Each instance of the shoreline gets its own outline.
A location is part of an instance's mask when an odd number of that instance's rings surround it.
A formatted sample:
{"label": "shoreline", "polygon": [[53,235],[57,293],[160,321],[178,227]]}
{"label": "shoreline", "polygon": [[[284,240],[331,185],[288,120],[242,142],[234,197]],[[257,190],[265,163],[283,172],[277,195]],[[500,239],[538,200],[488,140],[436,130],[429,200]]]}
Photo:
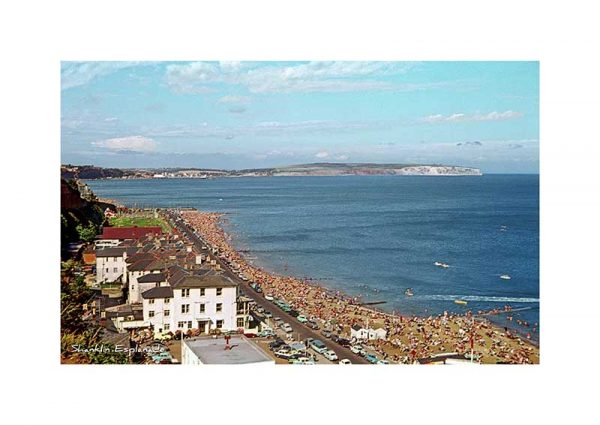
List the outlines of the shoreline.
{"label": "shoreline", "polygon": [[358,297],[353,297],[339,290],[328,288],[316,280],[276,274],[249,263],[243,254],[237,251],[231,244],[232,238],[225,230],[222,222],[227,214],[189,210],[180,212],[181,217],[213,248],[217,250],[217,255],[253,281],[261,285],[264,295],[270,294],[284,299],[303,314],[317,318],[324,324],[329,324],[341,334],[348,334],[350,326],[355,325],[383,328],[387,331],[387,341],[372,341],[376,351],[384,357],[405,363],[415,359],[450,351],[462,353],[470,352],[469,343],[472,332],[475,353],[480,356],[483,363],[507,362],[512,363],[539,363],[539,344],[502,328],[488,319],[486,315],[511,312],[511,308],[463,314],[447,313],[429,317],[407,316],[397,313],[388,313],[372,306],[366,307],[359,304]]}

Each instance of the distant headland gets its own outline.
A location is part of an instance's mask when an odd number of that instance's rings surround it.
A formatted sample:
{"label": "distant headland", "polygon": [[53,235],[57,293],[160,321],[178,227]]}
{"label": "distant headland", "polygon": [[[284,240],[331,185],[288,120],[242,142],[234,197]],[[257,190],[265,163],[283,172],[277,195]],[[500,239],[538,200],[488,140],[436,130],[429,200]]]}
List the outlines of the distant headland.
{"label": "distant headland", "polygon": [[197,178],[204,179],[222,177],[316,176],[376,175],[434,176],[482,176],[481,169],[471,167],[431,164],[433,165],[407,164],[348,163],[311,163],[281,167],[234,170],[198,168],[106,168],[89,165],[82,166],[67,164],[61,166],[61,177],[68,179],[72,178],[85,179],[134,179],[157,178]]}

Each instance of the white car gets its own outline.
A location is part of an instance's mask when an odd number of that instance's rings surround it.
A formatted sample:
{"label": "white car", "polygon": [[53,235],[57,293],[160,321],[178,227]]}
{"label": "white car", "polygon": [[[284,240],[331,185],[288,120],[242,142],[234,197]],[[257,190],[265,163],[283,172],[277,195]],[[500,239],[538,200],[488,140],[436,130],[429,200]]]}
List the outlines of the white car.
{"label": "white car", "polygon": [[389,363],[389,361],[385,360],[380,360],[376,363],[379,364],[383,364],[388,365]]}
{"label": "white car", "polygon": [[273,301],[274,299],[273,295],[269,294],[267,294],[266,296],[265,294],[265,299],[269,301]]}
{"label": "white car", "polygon": [[364,351],[363,347],[359,345],[355,345],[350,347],[351,352],[355,354],[359,354]]}
{"label": "white car", "polygon": [[338,356],[336,354],[333,350],[329,350],[322,353],[324,357],[331,361],[335,361],[338,360]]}
{"label": "white car", "polygon": [[287,323],[283,323],[281,326],[281,328],[284,332],[289,333],[293,332],[293,330],[290,324]]}
{"label": "white car", "polygon": [[348,359],[343,359],[339,361],[339,364],[342,365],[347,365],[352,364],[350,360]]}

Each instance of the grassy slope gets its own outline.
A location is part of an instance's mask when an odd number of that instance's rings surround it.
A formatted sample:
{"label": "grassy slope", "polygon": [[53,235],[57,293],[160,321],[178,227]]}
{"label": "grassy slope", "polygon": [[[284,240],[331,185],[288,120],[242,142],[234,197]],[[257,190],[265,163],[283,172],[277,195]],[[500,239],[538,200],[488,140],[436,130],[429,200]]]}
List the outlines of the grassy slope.
{"label": "grassy slope", "polygon": [[136,226],[141,227],[156,226],[160,226],[164,232],[170,232],[171,230],[169,226],[163,219],[145,215],[128,215],[124,216],[111,218],[110,217],[109,222],[111,226],[120,227],[127,227]]}

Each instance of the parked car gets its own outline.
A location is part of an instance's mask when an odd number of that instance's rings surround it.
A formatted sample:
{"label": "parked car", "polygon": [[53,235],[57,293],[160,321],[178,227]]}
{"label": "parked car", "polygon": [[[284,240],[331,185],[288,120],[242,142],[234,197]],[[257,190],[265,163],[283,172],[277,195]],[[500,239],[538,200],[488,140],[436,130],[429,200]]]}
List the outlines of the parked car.
{"label": "parked car", "polygon": [[324,357],[331,361],[335,361],[338,360],[338,356],[336,354],[333,350],[328,350],[323,353],[322,353]]}
{"label": "parked car", "polygon": [[388,365],[389,363],[389,361],[382,359],[383,360],[379,360],[377,364],[383,364]]}
{"label": "parked car", "polygon": [[272,329],[271,331],[270,329],[268,330],[263,330],[256,335],[259,337],[271,337],[275,336],[275,334]]}
{"label": "parked car", "polygon": [[308,322],[308,318],[307,320],[306,316],[302,315],[298,315],[297,318],[298,321],[302,323],[304,323]]}
{"label": "parked car", "polygon": [[172,334],[167,332],[163,332],[163,333],[156,334],[154,338],[155,341],[167,341],[172,339]]}
{"label": "parked car", "polygon": [[275,350],[280,348],[281,346],[285,345],[285,342],[279,338],[274,341],[270,343],[269,342],[269,347],[271,350]]}
{"label": "parked car", "polygon": [[292,317],[296,317],[297,318],[299,316],[299,312],[293,309],[289,309],[291,310],[288,312]]}
{"label": "parked car", "polygon": [[321,333],[325,338],[330,338],[331,336],[331,332],[328,330],[322,330]]}
{"label": "parked car", "polygon": [[354,345],[350,347],[351,352],[355,354],[360,354],[364,352],[364,350],[362,346],[360,345]]}
{"label": "parked car", "polygon": [[314,321],[313,320],[309,320],[306,324],[312,329],[315,330],[319,330],[320,328],[318,324]]}
{"label": "parked car", "polygon": [[352,364],[350,360],[345,358],[345,359],[340,360],[339,363],[339,364],[343,365],[347,365]]}
{"label": "parked car", "polygon": [[267,294],[266,296],[265,294],[265,299],[269,301],[273,301],[274,299],[273,295],[269,294]]}
{"label": "parked car", "polygon": [[268,311],[264,311],[263,316],[266,318],[271,318],[273,317],[272,313]]}
{"label": "parked car", "polygon": [[293,332],[293,330],[289,323],[283,323],[281,326],[281,328],[284,332],[289,333]]}
{"label": "parked car", "polygon": [[321,341],[317,339],[310,341],[310,347],[316,352],[321,354],[328,350],[324,343]]}
{"label": "parked car", "polygon": [[331,339],[334,343],[338,343],[340,338],[339,335],[335,334],[333,334],[331,335]]}
{"label": "parked car", "polygon": [[275,356],[280,358],[287,359],[293,359],[301,356],[300,355],[300,354],[292,350],[287,351],[285,350],[280,350],[275,352]]}
{"label": "parked car", "polygon": [[371,354],[367,354],[364,356],[367,361],[373,364],[379,363],[377,362],[379,361],[378,359],[375,355]]}
{"label": "parked car", "polygon": [[350,345],[351,345],[349,340],[344,338],[339,338],[337,342],[340,345],[344,347],[350,347]]}
{"label": "parked car", "polygon": [[299,358],[289,360],[289,363],[294,364],[304,364],[306,365],[311,364],[315,364],[314,360],[312,358],[306,357],[297,357]]}

